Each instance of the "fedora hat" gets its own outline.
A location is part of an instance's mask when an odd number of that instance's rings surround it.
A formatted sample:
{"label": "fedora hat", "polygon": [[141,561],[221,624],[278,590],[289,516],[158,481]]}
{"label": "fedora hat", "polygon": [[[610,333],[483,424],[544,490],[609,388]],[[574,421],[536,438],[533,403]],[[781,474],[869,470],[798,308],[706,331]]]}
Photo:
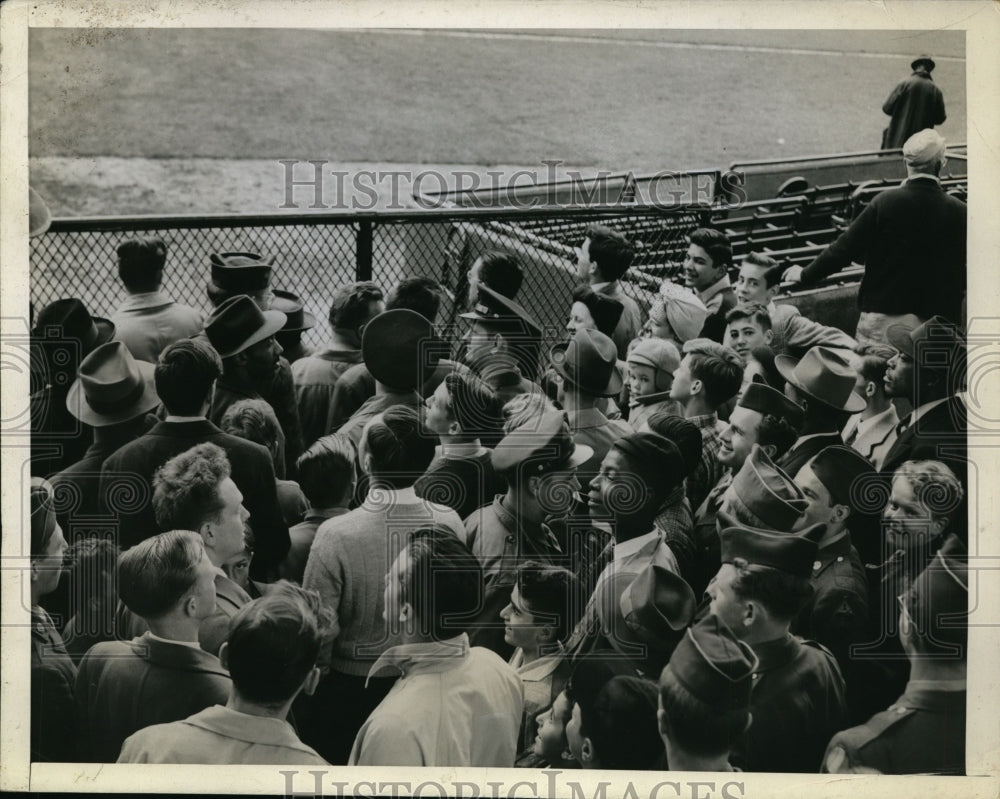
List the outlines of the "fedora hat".
{"label": "fedora hat", "polygon": [[220,302],[230,296],[261,291],[269,287],[275,258],[250,252],[224,252],[210,254],[211,279],[207,283],[207,290],[210,298],[216,302]]}
{"label": "fedora hat", "polygon": [[697,603],[692,589],[679,575],[656,564],[649,564],[638,573],[617,574],[612,577],[612,596],[618,596],[618,601],[614,607],[599,607],[598,611],[605,629],[610,630],[612,643],[637,643],[646,644],[660,650],[672,650],[693,618]]}
{"label": "fedora hat", "polygon": [[533,338],[541,338],[542,328],[519,303],[504,296],[484,285],[480,284],[478,301],[472,311],[460,314],[461,318],[478,321],[501,332],[511,332]]}
{"label": "fedora hat", "polygon": [[593,457],[593,450],[589,445],[575,444],[564,412],[553,410],[545,413],[535,421],[511,431],[501,440],[490,457],[495,471],[506,472],[518,466],[525,468],[530,475],[561,469],[578,467]]}
{"label": "fedora hat", "polygon": [[800,359],[778,354],[775,358],[775,366],[784,379],[812,399],[839,410],[855,413],[864,410],[867,402],[854,391],[856,375],[850,363],[838,351],[822,346],[814,346]]}
{"label": "fedora hat", "polygon": [[225,300],[206,320],[205,332],[210,342],[222,358],[231,357],[268,338],[280,330],[285,322],[285,314],[278,311],[262,311],[249,296],[242,294]]}
{"label": "fedora hat", "polygon": [[290,333],[303,331],[315,327],[316,321],[313,314],[304,310],[304,306],[300,298],[294,293],[281,290],[273,290],[274,297],[269,310],[283,312],[286,316],[286,321],[280,332]]}
{"label": "fedora hat", "polygon": [[71,385],[66,401],[68,411],[79,420],[93,427],[103,427],[127,421],[156,407],[160,402],[154,383],[155,364],[136,360],[122,341],[110,341],[98,347],[80,363],[77,380]]}
{"label": "fedora hat", "polygon": [[936,65],[933,59],[929,55],[923,54],[911,62],[911,69],[916,69],[921,64],[926,64],[929,72],[935,69]]}
{"label": "fedora hat", "polygon": [[44,307],[37,315],[33,335],[39,338],[47,338],[47,331],[51,328],[58,328],[58,338],[78,341],[82,348],[82,356],[86,356],[97,347],[111,340],[115,332],[115,325],[108,319],[91,316],[81,300],[74,298],[58,299]]}
{"label": "fedora hat", "polygon": [[606,397],[618,395],[623,387],[622,373],[617,364],[617,349],[612,339],[598,331],[586,329],[577,330],[570,340],[556,345],[550,350],[550,360],[554,369],[565,381],[595,396]]}
{"label": "fedora hat", "polygon": [[410,309],[396,308],[382,313],[373,318],[364,328],[362,339],[362,356],[365,364],[375,380],[395,390],[410,391],[417,389],[431,376],[441,359],[446,356],[448,345],[435,334],[433,326],[424,316]]}

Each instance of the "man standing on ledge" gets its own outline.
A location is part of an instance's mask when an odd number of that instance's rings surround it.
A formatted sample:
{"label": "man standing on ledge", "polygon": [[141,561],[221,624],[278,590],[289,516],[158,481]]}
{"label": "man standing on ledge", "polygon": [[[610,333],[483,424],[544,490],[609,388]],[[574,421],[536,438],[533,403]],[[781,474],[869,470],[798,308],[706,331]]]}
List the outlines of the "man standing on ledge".
{"label": "man standing on ledge", "polygon": [[935,69],[935,62],[930,56],[922,55],[911,63],[913,73],[897,85],[883,105],[883,112],[891,117],[891,121],[883,133],[882,150],[900,148],[907,139],[916,132],[942,124],[946,118],[943,96],[941,91],[934,83],[930,73]]}

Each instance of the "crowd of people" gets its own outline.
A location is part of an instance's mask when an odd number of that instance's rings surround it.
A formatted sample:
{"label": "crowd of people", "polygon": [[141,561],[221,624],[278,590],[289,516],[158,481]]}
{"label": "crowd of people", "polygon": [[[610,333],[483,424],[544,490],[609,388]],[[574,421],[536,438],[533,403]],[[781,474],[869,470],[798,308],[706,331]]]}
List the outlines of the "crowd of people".
{"label": "crowd of people", "polygon": [[[625,234],[591,225],[575,253],[579,286],[566,296],[567,338],[544,347],[515,253],[486,250],[470,266],[458,335],[437,326],[445,291],[431,276],[410,276],[387,288],[366,280],[329,288],[329,338],[314,352],[301,339],[318,322],[283,284],[273,257],[247,251],[212,254],[207,286],[210,314],[175,302],[162,288],[169,252],[160,238],[129,238],[116,250],[124,300],[109,320],[93,316],[78,298],[58,299],[37,312],[31,484],[32,759],[49,761],[539,767],[706,771],[964,773],[967,614],[967,448],[961,296],[918,275],[964,273],[965,206],[938,199],[944,140],[925,129],[903,146],[910,179],[883,195],[808,269],[787,271],[765,252],[738,261],[723,231],[692,230],[679,283],[666,281],[652,305],[640,304],[623,288],[634,250]],[[806,318],[778,290],[832,271],[846,257],[865,263],[856,335]]]}

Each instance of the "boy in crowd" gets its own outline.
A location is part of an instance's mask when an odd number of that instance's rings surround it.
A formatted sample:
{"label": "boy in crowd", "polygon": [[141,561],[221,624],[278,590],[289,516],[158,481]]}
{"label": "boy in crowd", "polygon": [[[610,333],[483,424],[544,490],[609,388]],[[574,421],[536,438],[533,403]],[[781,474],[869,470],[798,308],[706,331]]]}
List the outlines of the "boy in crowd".
{"label": "boy in crowd", "polygon": [[732,247],[726,236],[718,230],[707,228],[699,228],[690,233],[688,248],[683,265],[684,284],[694,291],[708,311],[708,315],[701,330],[700,336],[722,343],[726,324],[726,313],[738,303],[728,277],[728,271],[732,265]]}

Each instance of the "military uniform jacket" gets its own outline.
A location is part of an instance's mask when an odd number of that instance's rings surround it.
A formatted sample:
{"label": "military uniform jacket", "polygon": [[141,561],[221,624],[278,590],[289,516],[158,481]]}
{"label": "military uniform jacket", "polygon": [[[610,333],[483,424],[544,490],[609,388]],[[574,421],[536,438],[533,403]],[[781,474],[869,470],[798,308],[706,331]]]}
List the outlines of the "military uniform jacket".
{"label": "military uniform jacket", "polygon": [[827,744],[834,734],[845,727],[847,722],[844,680],[832,654],[819,644],[790,635],[752,647],[760,662],[754,675],[751,701],[752,725],[732,749],[731,762],[746,772],[817,773]]}
{"label": "military uniform jacket", "polygon": [[719,570],[721,563],[721,543],[717,528],[717,516],[722,504],[722,497],[733,480],[733,473],[727,470],[694,515],[694,527],[693,534],[695,553],[694,567],[686,574],[681,575],[689,583],[695,594],[699,598],[710,581]]}
{"label": "military uniform jacket", "polygon": [[887,774],[906,774],[925,773],[965,775],[966,690],[941,690],[932,682],[909,683],[903,695],[886,710],[875,715],[864,724],[840,732],[831,740],[825,755],[822,770],[828,773],[847,773],[870,769]]}
{"label": "military uniform jacket", "polygon": [[215,704],[226,704],[232,682],[216,656],[189,644],[159,639],[148,632],[130,641],[111,641],[98,644],[89,651],[81,663],[76,685],[79,755],[83,762],[116,762],[124,740],[138,730],[154,724],[178,721]]}
{"label": "military uniform jacket", "polygon": [[869,641],[869,619],[867,585],[864,567],[858,554],[852,545],[849,534],[845,532],[842,537],[818,550],[811,580],[814,590],[813,596],[802,609],[791,625],[791,632],[817,641],[827,647],[837,659],[842,670],[847,668],[850,644]]}

